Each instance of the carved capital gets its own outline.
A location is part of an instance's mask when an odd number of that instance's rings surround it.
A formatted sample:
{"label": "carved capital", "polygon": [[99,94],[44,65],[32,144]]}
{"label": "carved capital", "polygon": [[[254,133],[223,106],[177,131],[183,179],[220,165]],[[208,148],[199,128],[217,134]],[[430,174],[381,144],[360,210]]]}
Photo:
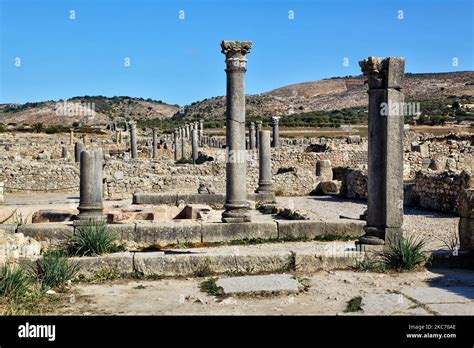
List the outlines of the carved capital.
{"label": "carved capital", "polygon": [[252,46],[252,41],[227,41],[223,40],[221,44],[222,53],[226,55],[226,63],[228,71],[238,71],[245,72],[245,68],[247,60],[245,57],[249,53]]}
{"label": "carved capital", "polygon": [[387,58],[369,57],[367,59],[359,62],[359,64],[364,75],[367,76],[368,80],[369,89],[376,89],[391,88],[400,89],[403,81],[405,59],[392,57]]}
{"label": "carved capital", "polygon": [[272,123],[274,124],[278,124],[279,122],[280,117],[274,117],[276,116],[272,117]]}

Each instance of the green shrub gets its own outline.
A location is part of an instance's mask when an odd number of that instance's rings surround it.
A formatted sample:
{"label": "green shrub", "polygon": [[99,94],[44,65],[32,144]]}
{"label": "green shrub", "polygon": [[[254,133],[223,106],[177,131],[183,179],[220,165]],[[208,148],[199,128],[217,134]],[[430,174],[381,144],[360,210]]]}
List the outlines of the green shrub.
{"label": "green shrub", "polygon": [[362,311],[361,302],[362,304],[362,298],[361,296],[357,296],[348,301],[346,308],[344,312],[348,313]]}
{"label": "green shrub", "polygon": [[386,268],[384,263],[378,258],[365,255],[364,259],[360,261],[357,261],[356,266],[356,270],[364,272],[375,272],[380,273],[385,272]]}
{"label": "green shrub", "polygon": [[409,236],[408,238],[401,238],[397,241],[390,244],[387,250],[383,251],[381,255],[382,261],[387,267],[399,271],[406,271],[411,270],[418,266],[422,265],[429,259],[425,250],[426,242],[413,236]]}
{"label": "green shrub", "polygon": [[0,296],[15,300],[25,296],[27,293],[32,283],[32,281],[25,269],[19,266],[4,265],[0,272]]}
{"label": "green shrub", "polygon": [[79,265],[73,263],[69,260],[65,251],[59,250],[52,250],[43,255],[43,258],[36,261],[31,270],[32,275],[39,281],[42,290],[62,286],[69,280],[75,277],[79,270]]}
{"label": "green shrub", "polygon": [[107,225],[103,223],[91,221],[90,224],[84,225],[77,228],[69,243],[69,251],[71,255],[84,256],[97,256],[102,254],[115,252],[123,250],[123,248],[115,243],[117,238],[107,229]]}
{"label": "green shrub", "polygon": [[224,294],[223,288],[218,286],[217,285],[216,283],[217,279],[213,278],[200,283],[200,290],[207,293],[212,296],[223,296]]}

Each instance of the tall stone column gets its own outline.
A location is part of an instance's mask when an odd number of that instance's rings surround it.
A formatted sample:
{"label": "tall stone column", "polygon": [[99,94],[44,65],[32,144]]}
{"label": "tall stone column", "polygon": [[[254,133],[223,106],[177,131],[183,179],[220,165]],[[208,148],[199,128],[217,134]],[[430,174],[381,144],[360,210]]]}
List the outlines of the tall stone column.
{"label": "tall stone column", "polygon": [[202,120],[199,120],[199,137],[202,143],[202,139],[204,135],[204,120],[200,119]]}
{"label": "tall stone column", "polygon": [[474,187],[470,187],[472,188],[462,190],[460,194],[459,201],[459,214],[460,218],[458,228],[459,228],[459,232],[460,248],[463,250],[470,250],[474,253]]}
{"label": "tall stone column", "polygon": [[80,155],[85,149],[84,144],[76,141],[74,149],[75,160],[76,164],[78,162],[80,162]]}
{"label": "tall stone column", "polygon": [[186,159],[186,138],[183,136],[181,139],[181,157],[182,159]]}
{"label": "tall stone column", "polygon": [[278,148],[280,147],[279,128],[279,117],[272,117],[272,121],[273,137],[273,142],[272,144],[274,148]]}
{"label": "tall stone column", "polygon": [[189,124],[187,123],[185,123],[184,130],[184,137],[187,138],[189,137]]}
{"label": "tall stone column", "polygon": [[197,159],[198,159],[198,131],[197,129],[193,129],[192,134],[192,156],[193,164],[195,164]]}
{"label": "tall stone column", "polygon": [[136,159],[138,158],[137,147],[137,137],[136,126],[136,122],[132,121],[129,122],[130,136],[131,159]]}
{"label": "tall stone column", "polygon": [[251,122],[249,126],[249,149],[251,150],[255,150],[256,146],[255,131],[255,123],[253,122]]}
{"label": "tall stone column", "polygon": [[158,144],[157,137],[157,129],[155,128],[153,128],[152,132],[152,148],[153,146],[152,153],[152,158],[155,159],[157,158],[157,142]]}
{"label": "tall stone column", "polygon": [[83,151],[80,158],[80,203],[78,207],[79,212],[78,219],[81,220],[87,220],[104,221],[103,210],[103,154],[102,149],[95,149],[97,150]]}
{"label": "tall stone column", "polygon": [[401,90],[404,73],[404,58],[381,58],[369,57],[368,59],[360,62],[362,72],[368,79],[368,93],[369,97],[368,118],[368,204],[367,223],[364,229],[367,234],[359,239],[359,244],[389,244],[402,237],[403,209],[403,131],[404,120],[403,109],[404,96]]}
{"label": "tall stone column", "polygon": [[273,192],[272,178],[271,165],[271,150],[270,131],[263,130],[265,131],[260,131],[259,138],[260,138],[259,151],[259,176],[258,187],[256,191],[258,193],[264,192],[265,193],[269,193]]}
{"label": "tall stone column", "polygon": [[257,121],[255,122],[256,126],[256,144],[255,144],[257,149],[261,148],[260,147],[259,145],[260,143],[260,132],[262,129],[262,121]]}
{"label": "tall stone column", "polygon": [[245,98],[244,83],[247,61],[246,56],[250,51],[253,42],[233,41],[222,41],[221,46],[222,52],[226,57],[226,71],[227,77],[226,100],[226,192],[225,212],[222,215],[222,222],[244,222],[249,221],[248,213],[249,205],[247,200],[246,181],[247,177],[246,173],[245,124]]}
{"label": "tall stone column", "polygon": [[74,132],[71,128],[70,133],[70,145],[74,144],[73,143],[74,136]]}
{"label": "tall stone column", "polygon": [[175,161],[179,160],[178,141],[179,143],[179,132],[176,128],[174,134],[174,159]]}

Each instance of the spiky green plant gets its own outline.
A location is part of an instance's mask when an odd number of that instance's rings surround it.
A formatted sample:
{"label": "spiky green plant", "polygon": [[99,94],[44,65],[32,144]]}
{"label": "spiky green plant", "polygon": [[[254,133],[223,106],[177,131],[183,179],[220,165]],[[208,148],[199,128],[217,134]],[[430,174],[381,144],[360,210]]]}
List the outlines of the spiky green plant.
{"label": "spiky green plant", "polygon": [[408,236],[410,237],[400,239],[390,244],[388,248],[382,252],[381,257],[382,261],[387,267],[399,271],[409,271],[420,265],[424,264],[429,259],[425,249],[426,245],[426,241],[420,238],[417,238],[413,236]]}
{"label": "spiky green plant", "polygon": [[106,253],[116,252],[124,249],[116,244],[116,236],[108,230],[105,223],[91,221],[90,223],[77,228],[69,243],[69,251],[71,255],[84,256],[97,256]]}
{"label": "spiky green plant", "polygon": [[9,265],[4,265],[0,271],[0,296],[15,300],[25,296],[28,292],[31,284],[32,284],[32,280],[29,276],[27,271],[23,267],[19,266]]}
{"label": "spiky green plant", "polygon": [[32,275],[39,281],[42,290],[47,290],[47,289],[65,285],[67,281],[73,279],[79,271],[79,265],[69,260],[65,251],[61,250],[53,250],[44,254],[42,258],[36,261],[31,268]]}

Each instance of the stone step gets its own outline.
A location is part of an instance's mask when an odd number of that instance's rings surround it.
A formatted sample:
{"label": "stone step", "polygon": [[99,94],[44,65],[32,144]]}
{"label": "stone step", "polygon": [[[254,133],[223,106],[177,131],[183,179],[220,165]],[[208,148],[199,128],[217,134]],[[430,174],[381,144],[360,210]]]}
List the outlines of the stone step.
{"label": "stone step", "polygon": [[355,266],[357,262],[363,259],[364,253],[355,250],[352,242],[289,242],[254,245],[165,250],[156,252],[130,252],[118,253],[95,257],[75,257],[70,260],[78,263],[81,267],[81,274],[92,276],[98,272],[105,270],[115,270],[121,273],[127,273],[138,272],[144,275],[179,276],[199,276],[228,273],[237,274],[253,274],[293,272],[310,273],[323,270],[342,269],[349,269]]}

